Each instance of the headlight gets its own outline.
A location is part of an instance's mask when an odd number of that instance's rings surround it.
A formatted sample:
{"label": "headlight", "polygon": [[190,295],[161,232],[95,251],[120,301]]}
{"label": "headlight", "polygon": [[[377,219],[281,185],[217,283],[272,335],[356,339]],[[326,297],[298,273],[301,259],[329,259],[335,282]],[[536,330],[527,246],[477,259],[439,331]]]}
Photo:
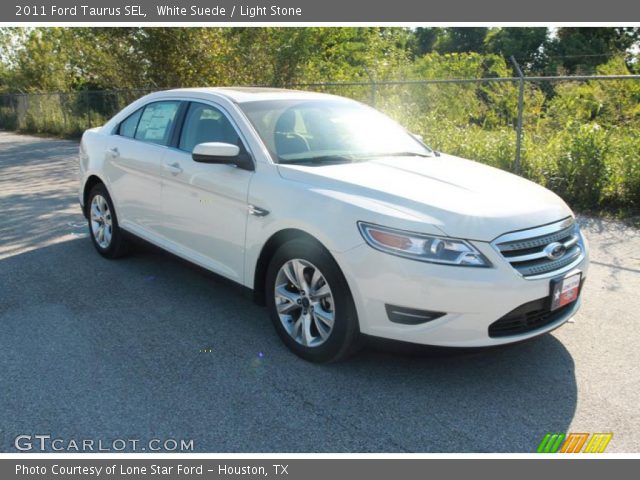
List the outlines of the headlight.
{"label": "headlight", "polygon": [[477,267],[491,267],[491,262],[469,243],[463,240],[446,237],[438,237],[384,227],[358,221],[358,226],[363,237],[368,244],[374,248],[384,252],[408,258],[426,262],[450,265]]}

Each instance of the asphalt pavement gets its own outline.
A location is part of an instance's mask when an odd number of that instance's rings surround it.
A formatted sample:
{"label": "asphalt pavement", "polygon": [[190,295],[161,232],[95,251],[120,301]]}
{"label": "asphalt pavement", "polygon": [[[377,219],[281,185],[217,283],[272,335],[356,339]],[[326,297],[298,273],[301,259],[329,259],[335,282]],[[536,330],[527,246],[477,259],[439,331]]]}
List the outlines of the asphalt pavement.
{"label": "asphalt pavement", "polygon": [[583,307],[572,323],[538,339],[505,348],[459,354],[397,352],[384,348],[366,349],[345,363],[325,366],[308,363],[291,354],[277,338],[264,308],[256,305],[229,284],[154,248],[139,248],[130,256],[113,262],[95,253],[77,202],[77,142],[0,133],[0,451],[15,452],[18,435],[47,435],[64,440],[56,445],[67,449],[71,440],[94,440],[112,448],[114,439],[140,440],[139,451],[152,439],[192,440],[196,452],[533,452],[546,432],[614,432],[607,452],[640,452],[640,327],[640,231],[619,223],[591,218],[580,218],[591,245],[592,266],[583,291]]}

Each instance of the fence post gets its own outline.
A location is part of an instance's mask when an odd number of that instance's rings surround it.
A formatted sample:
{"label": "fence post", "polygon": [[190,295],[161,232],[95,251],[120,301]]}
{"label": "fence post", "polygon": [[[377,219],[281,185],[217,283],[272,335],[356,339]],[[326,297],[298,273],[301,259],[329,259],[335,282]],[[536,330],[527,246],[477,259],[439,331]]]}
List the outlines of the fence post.
{"label": "fence post", "polygon": [[510,59],[516,71],[519,78],[518,110],[517,112],[516,143],[516,151],[514,165],[514,173],[521,174],[521,158],[522,138],[524,99],[524,90],[525,82],[523,73],[519,65],[514,56],[511,56]]}
{"label": "fence post", "polygon": [[67,119],[65,105],[64,97],[64,93],[60,92],[58,94],[58,102],[63,118],[63,133],[67,134]]}
{"label": "fence post", "polygon": [[377,97],[377,83],[374,77],[371,73],[368,68],[365,67],[365,71],[369,79],[370,85],[370,105],[375,108],[376,107]]}
{"label": "fence post", "polygon": [[26,93],[22,93],[23,97],[25,100],[25,108],[23,117],[24,123],[24,127],[26,130],[27,126],[27,120],[29,116],[30,104],[30,95]]}
{"label": "fence post", "polygon": [[374,80],[371,85],[371,89],[370,98],[371,106],[375,108],[376,107],[377,95],[377,84]]}
{"label": "fence post", "polygon": [[90,94],[89,89],[85,90],[86,98],[86,107],[87,125],[86,129],[92,128],[91,127],[91,120],[90,99]]}

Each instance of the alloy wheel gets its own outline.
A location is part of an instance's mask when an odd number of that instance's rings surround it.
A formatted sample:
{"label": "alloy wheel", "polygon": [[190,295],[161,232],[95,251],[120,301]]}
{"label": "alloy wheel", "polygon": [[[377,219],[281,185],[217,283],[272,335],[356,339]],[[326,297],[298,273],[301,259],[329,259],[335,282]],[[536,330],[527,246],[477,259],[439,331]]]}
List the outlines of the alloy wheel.
{"label": "alloy wheel", "polygon": [[330,286],[321,271],[310,262],[302,259],[291,259],[282,265],[276,277],[274,293],[275,297],[275,304],[279,318],[285,330],[298,343],[307,347],[316,347],[322,345],[329,337],[333,329],[335,320],[335,302]]}
{"label": "alloy wheel", "polygon": [[103,249],[107,249],[111,243],[113,233],[112,216],[107,200],[102,195],[98,194],[93,197],[90,208],[90,218],[92,234],[97,244]]}

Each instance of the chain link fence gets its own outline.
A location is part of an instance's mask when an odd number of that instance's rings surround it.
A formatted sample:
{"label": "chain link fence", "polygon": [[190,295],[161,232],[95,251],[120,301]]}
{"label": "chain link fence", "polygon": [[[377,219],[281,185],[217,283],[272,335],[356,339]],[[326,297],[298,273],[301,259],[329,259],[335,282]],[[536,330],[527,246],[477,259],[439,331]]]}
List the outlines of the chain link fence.
{"label": "chain link fence", "polygon": [[84,130],[101,125],[127,105],[137,99],[153,91],[152,89],[93,91],[34,93],[27,94],[19,93],[0,95],[0,128],[8,130],[36,133],[45,133],[69,137],[79,137]]}
{"label": "chain link fence", "polygon": [[[342,95],[372,105],[393,117],[435,149],[484,162],[493,166],[521,174],[552,189],[581,209],[615,208],[619,210],[640,209],[640,75],[608,75],[537,77],[524,76],[517,67],[515,77],[346,82],[300,83],[288,87]],[[131,102],[157,89],[62,92],[0,95],[0,129],[74,137],[79,137],[84,130],[101,125]]]}

